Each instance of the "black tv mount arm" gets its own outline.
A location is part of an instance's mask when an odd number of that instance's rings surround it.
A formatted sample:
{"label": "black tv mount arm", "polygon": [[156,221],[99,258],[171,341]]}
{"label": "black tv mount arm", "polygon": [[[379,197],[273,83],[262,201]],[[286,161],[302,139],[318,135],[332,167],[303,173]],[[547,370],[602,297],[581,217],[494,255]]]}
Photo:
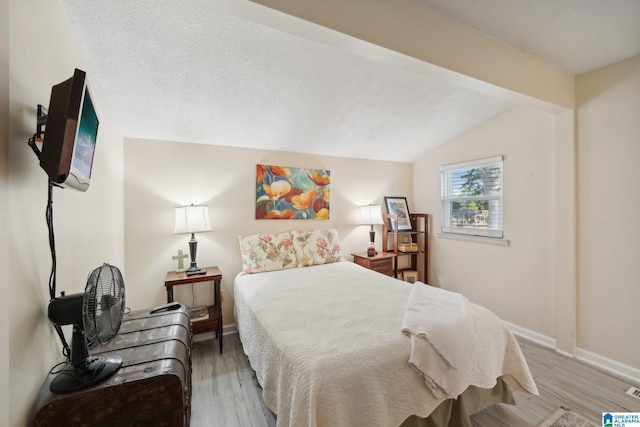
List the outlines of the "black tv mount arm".
{"label": "black tv mount arm", "polygon": [[36,142],[42,139],[46,125],[48,116],[48,110],[38,103],[37,108],[37,124],[36,133],[29,139],[28,144],[34,152],[39,159],[42,151],[37,147]]}
{"label": "black tv mount arm", "polygon": [[[46,217],[49,234],[49,242],[52,260],[52,266],[49,281],[49,288],[51,301],[55,299],[56,287],[56,262],[55,239],[53,225],[53,200],[52,189],[55,184],[48,178],[48,198],[46,210]],[[36,142],[41,142],[44,134],[44,128],[46,127],[48,115],[48,110],[39,103],[37,106],[37,122],[36,133],[28,140],[28,144],[39,159],[41,155],[41,150],[37,147]],[[54,323],[54,327],[61,341],[63,348],[63,354],[69,361],[71,356],[71,350],[66,340],[60,325]]]}

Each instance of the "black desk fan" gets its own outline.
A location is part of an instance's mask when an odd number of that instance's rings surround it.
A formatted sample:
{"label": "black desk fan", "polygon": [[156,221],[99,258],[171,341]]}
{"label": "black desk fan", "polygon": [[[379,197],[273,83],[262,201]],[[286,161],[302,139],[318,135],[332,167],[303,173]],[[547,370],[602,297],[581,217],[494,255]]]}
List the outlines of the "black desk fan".
{"label": "black desk fan", "polygon": [[111,376],[120,368],[123,360],[119,357],[90,356],[88,350],[88,341],[104,344],[117,334],[121,324],[125,307],[124,281],[118,268],[105,263],[90,273],[84,293],[78,293],[70,295],[63,295],[50,301],[48,308],[49,319],[56,325],[73,325],[70,363],[51,381],[50,390],[54,393],[64,394],[80,390],[95,384]]}

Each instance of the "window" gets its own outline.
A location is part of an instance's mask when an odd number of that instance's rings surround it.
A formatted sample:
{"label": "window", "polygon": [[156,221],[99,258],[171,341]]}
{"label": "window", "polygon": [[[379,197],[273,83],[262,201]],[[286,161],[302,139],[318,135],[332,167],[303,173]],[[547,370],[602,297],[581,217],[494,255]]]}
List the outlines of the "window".
{"label": "window", "polygon": [[440,167],[441,169],[441,197],[442,217],[441,232],[448,233],[470,235],[497,238],[503,238],[503,161],[501,156]]}

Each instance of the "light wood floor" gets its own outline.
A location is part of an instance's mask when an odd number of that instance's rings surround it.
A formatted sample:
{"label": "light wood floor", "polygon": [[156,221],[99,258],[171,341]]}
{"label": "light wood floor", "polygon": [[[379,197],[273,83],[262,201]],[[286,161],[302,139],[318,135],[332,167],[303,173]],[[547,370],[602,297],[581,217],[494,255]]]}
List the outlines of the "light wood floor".
{"label": "light wood floor", "polygon": [[[472,416],[473,427],[520,427],[535,426],[561,406],[574,410],[593,422],[595,426],[601,426],[601,412],[640,412],[640,400],[624,393],[632,385],[640,388],[640,384],[630,384],[529,341],[519,339],[521,347],[540,392],[540,396],[533,396],[515,391],[516,406],[498,404]],[[275,426],[275,417],[264,404],[261,395],[261,390],[245,357],[237,333],[224,336],[224,354],[219,354],[217,340],[208,340],[194,343],[192,354],[193,367],[192,427],[248,427]]]}

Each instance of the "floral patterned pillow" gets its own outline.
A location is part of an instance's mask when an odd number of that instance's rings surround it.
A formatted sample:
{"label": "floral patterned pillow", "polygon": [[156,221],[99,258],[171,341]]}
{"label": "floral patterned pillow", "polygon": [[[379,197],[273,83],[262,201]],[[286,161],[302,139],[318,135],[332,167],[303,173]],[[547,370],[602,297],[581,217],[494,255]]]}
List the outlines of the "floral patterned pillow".
{"label": "floral patterned pillow", "polygon": [[238,236],[241,252],[243,273],[247,274],[279,270],[297,267],[297,260],[294,248],[292,242],[292,236],[290,232],[275,234],[258,234],[247,236]]}
{"label": "floral patterned pillow", "polygon": [[341,255],[337,229],[330,229],[328,230],[300,231],[292,231],[293,242],[299,267],[304,267],[336,262],[344,260]]}

